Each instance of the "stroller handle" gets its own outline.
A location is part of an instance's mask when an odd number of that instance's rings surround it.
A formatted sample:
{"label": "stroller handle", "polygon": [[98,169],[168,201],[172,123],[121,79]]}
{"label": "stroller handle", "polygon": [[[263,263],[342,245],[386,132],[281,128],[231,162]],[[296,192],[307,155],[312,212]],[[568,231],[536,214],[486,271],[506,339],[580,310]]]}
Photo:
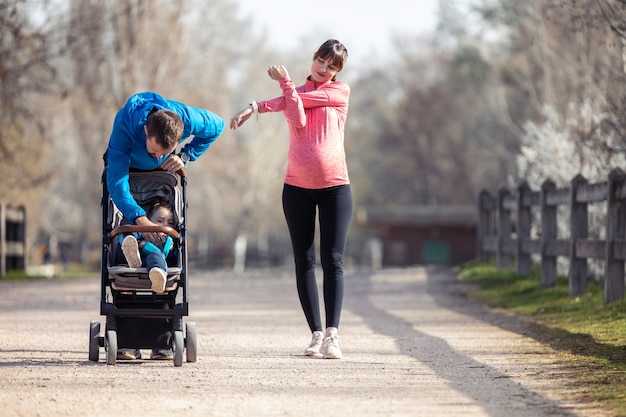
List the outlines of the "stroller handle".
{"label": "stroller handle", "polygon": [[129,225],[123,225],[115,228],[109,233],[109,237],[112,238],[120,234],[123,234],[135,232],[149,232],[164,233],[169,235],[176,239],[179,238],[179,233],[174,229],[170,227],[166,226],[151,226]]}

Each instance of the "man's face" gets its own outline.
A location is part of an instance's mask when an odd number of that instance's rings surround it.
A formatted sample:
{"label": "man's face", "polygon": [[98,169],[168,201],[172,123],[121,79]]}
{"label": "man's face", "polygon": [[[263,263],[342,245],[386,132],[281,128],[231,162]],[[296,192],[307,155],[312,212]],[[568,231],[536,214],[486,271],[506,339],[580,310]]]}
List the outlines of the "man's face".
{"label": "man's face", "polygon": [[175,149],[164,149],[157,141],[155,137],[146,137],[146,149],[149,155],[154,158],[159,159],[168,154],[172,152]]}

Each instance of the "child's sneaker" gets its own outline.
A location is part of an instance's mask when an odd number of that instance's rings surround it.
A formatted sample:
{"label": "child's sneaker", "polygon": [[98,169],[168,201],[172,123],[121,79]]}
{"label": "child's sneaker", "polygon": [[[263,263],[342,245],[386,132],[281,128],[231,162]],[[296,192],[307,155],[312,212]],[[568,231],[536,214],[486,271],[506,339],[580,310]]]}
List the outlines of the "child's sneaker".
{"label": "child's sneaker", "polygon": [[342,359],[342,353],[339,347],[339,341],[338,336],[336,331],[327,332],[322,344],[322,354],[325,359]]}
{"label": "child's sneaker", "polygon": [[122,246],[122,250],[129,267],[134,268],[140,268],[142,263],[141,259],[137,239],[132,235],[128,235],[123,239]]}
{"label": "child's sneaker", "polygon": [[156,267],[149,270],[149,277],[151,281],[151,285],[152,291],[156,292],[156,293],[160,294],[165,292],[165,287],[167,279],[167,275],[163,269]]}
{"label": "child's sneaker", "polygon": [[314,331],[312,334],[312,339],[310,345],[305,349],[304,354],[306,356],[320,356],[320,349],[322,345],[323,337],[322,331]]}

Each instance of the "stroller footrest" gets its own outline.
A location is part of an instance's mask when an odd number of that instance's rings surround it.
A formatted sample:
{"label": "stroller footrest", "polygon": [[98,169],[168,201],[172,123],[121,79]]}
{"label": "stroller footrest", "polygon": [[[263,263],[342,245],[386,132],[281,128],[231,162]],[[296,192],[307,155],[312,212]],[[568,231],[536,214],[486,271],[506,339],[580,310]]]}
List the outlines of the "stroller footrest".
{"label": "stroller footrest", "polygon": [[171,318],[179,318],[184,316],[188,316],[188,307],[187,303],[178,304],[172,309],[137,308],[119,308],[110,303],[101,303],[101,315],[110,315],[118,317],[136,317]]}
{"label": "stroller footrest", "polygon": [[[151,291],[151,282],[149,278],[149,271],[145,268],[133,268],[125,266],[110,266],[108,269],[112,289],[122,291],[144,290]],[[175,267],[169,267],[167,273],[167,281],[165,287],[166,292],[173,291],[176,287],[179,280],[183,268]]]}

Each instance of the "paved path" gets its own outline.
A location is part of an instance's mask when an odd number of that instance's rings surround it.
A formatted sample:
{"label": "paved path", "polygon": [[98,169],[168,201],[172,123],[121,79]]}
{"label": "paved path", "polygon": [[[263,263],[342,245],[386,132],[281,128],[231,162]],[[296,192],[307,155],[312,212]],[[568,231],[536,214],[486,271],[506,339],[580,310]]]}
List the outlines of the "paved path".
{"label": "paved path", "polygon": [[81,416],[114,415],[138,417],[181,416],[447,416],[480,417],[604,416],[594,405],[576,402],[561,372],[556,354],[521,334],[524,322],[490,313],[464,298],[465,287],[448,268],[416,268],[376,271],[351,271],[346,274],[346,293],[340,334],[344,360],[311,359],[300,355],[310,338],[297,298],[290,271],[253,271],[238,275],[228,272],[193,272],[190,278],[190,315],[186,321],[196,321],[198,332],[198,361],[175,369],[170,362],[143,360],[105,366],[103,349],[98,364],[87,360],[90,320],[104,321],[99,314],[99,278],[26,282],[0,282],[0,414],[4,416]]}

